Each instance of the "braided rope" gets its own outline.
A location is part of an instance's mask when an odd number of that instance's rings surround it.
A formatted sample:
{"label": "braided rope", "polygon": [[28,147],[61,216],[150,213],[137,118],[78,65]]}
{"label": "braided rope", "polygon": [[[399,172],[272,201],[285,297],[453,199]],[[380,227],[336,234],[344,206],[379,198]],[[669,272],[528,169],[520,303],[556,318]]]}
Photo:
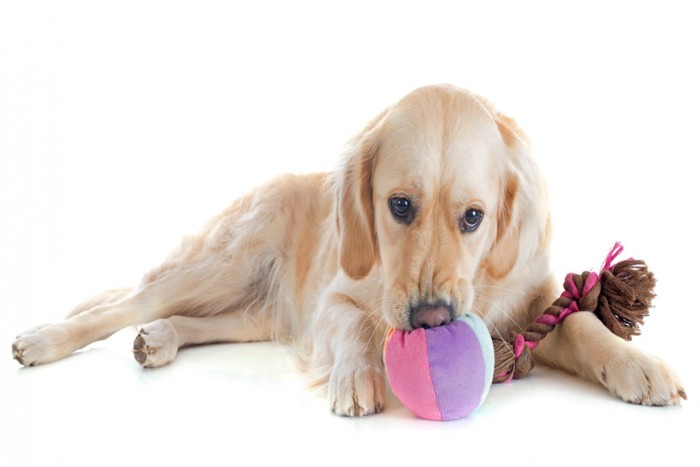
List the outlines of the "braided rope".
{"label": "braided rope", "polygon": [[594,272],[584,272],[580,274],[568,274],[564,282],[564,291],[559,298],[530,324],[522,334],[513,334],[508,341],[494,338],[495,366],[493,382],[499,383],[521,378],[528,374],[534,366],[531,351],[570,314],[582,310],[594,312],[613,333],[628,340],[637,335],[654,297],[655,278],[643,261],[629,259],[613,265],[612,263],[624,249],[618,241],[610,251],[599,274]]}

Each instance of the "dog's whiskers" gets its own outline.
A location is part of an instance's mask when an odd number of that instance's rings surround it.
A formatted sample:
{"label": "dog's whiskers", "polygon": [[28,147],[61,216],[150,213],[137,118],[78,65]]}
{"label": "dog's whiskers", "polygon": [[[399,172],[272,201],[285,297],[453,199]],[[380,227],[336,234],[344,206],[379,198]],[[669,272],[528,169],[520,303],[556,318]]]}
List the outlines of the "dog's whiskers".
{"label": "dog's whiskers", "polygon": [[[507,342],[508,340],[499,330],[490,318],[486,315],[481,313],[481,310],[475,309],[476,313],[488,324],[490,329],[493,329],[494,333],[495,333],[497,338]],[[523,329],[505,312],[503,312],[508,318],[515,323],[518,328]],[[514,352],[511,350],[512,354]]]}

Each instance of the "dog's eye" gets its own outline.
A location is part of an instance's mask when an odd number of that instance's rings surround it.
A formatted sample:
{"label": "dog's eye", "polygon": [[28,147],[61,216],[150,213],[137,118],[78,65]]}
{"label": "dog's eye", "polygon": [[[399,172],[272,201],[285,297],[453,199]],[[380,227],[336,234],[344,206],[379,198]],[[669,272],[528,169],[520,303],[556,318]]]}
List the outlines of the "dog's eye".
{"label": "dog's eye", "polygon": [[475,231],[479,226],[483,218],[483,212],[477,209],[469,208],[465,213],[460,222],[460,229],[463,233]]}
{"label": "dog's eye", "polygon": [[413,213],[410,200],[404,197],[392,197],[389,201],[390,210],[397,221],[404,223],[409,223],[412,221]]}

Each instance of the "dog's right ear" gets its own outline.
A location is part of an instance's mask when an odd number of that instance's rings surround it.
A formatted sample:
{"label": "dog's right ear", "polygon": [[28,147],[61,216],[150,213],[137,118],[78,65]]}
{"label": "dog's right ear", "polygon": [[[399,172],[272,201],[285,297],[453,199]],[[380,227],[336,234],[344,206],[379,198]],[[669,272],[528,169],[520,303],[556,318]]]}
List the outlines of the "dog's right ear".
{"label": "dog's right ear", "polygon": [[379,256],[374,220],[373,197],[373,175],[378,147],[378,130],[385,115],[385,111],[367,126],[351,143],[336,174],[336,215],[339,238],[339,257],[340,265],[348,276],[354,279],[361,279],[369,273]]}

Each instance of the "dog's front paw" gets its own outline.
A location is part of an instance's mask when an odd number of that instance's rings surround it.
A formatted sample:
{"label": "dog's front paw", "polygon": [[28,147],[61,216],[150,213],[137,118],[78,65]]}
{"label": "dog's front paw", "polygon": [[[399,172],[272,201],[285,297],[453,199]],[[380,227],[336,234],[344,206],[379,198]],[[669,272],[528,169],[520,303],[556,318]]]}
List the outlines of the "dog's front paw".
{"label": "dog's front paw", "polygon": [[614,394],[628,402],[644,405],[657,406],[675,405],[680,403],[681,399],[686,399],[686,394],[676,374],[662,361],[655,357],[647,355],[631,346],[617,352],[605,363],[598,376],[600,382]]}
{"label": "dog's front paw", "polygon": [[347,361],[337,361],[331,373],[328,385],[328,396],[332,411],[339,415],[348,416],[363,416],[382,412],[384,404],[385,381],[381,364],[373,364],[366,361],[353,363]]}

